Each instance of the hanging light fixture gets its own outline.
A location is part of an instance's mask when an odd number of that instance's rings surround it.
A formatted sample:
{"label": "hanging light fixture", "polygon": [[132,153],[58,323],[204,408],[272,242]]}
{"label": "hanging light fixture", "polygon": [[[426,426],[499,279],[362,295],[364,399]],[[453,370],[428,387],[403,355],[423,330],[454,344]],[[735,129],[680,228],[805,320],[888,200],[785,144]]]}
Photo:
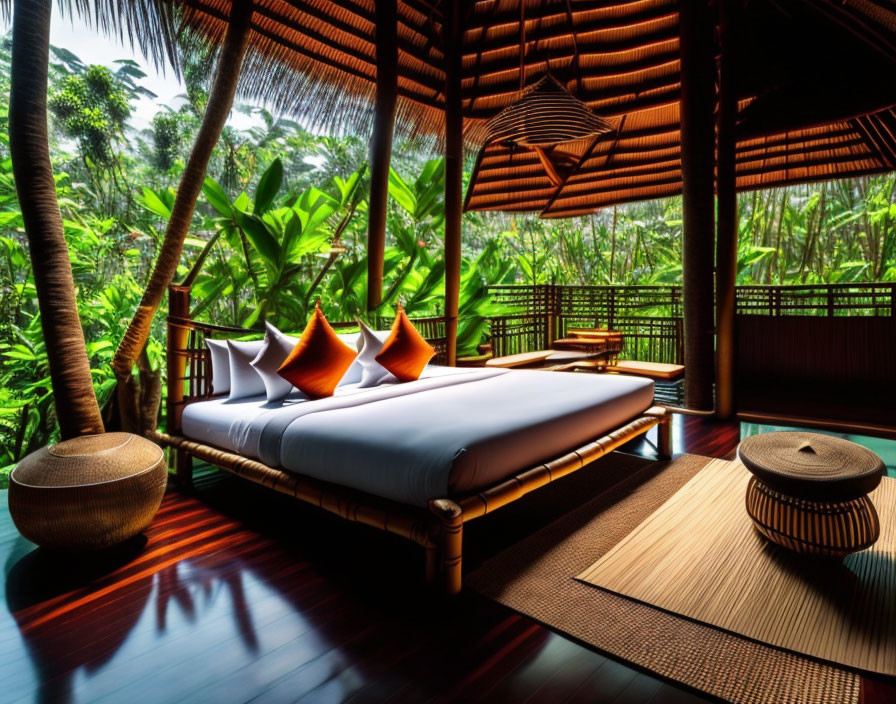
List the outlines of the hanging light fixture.
{"label": "hanging light fixture", "polygon": [[518,101],[506,107],[486,124],[486,131],[488,136],[486,144],[496,142],[534,150],[552,182],[559,186],[564,182],[563,167],[559,159],[553,158],[554,149],[559,145],[590,137],[594,139],[616,130],[612,124],[592,111],[586,104],[574,96],[552,76],[548,75],[529,88]]}
{"label": "hanging light fixture", "polygon": [[566,142],[593,136],[597,136],[614,131],[613,125],[593,112],[585,103],[575,97],[553,77],[548,75],[539,80],[535,85],[528,89],[518,101],[506,107],[497,115],[487,122],[488,141],[508,143],[531,148],[547,148]]}

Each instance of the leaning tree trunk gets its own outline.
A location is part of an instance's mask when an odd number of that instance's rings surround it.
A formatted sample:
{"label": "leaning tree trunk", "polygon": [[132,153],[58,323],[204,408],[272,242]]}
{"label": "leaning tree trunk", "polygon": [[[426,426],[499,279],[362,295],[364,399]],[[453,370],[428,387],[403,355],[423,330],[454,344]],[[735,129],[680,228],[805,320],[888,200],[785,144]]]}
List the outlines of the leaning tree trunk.
{"label": "leaning tree trunk", "polygon": [[93,386],[83,332],[78,313],[74,283],[49,153],[47,125],[47,96],[51,0],[16,0],[14,7],[9,125],[10,147],[14,177],[29,247],[58,421],[63,440],[103,432],[104,428]]}
{"label": "leaning tree trunk", "polygon": [[230,21],[219,57],[204,117],[182,176],[163,241],[153,270],[139,306],[117,350],[112,363],[118,384],[118,405],[123,429],[137,433],[146,432],[146,427],[148,395],[154,396],[155,382],[148,391],[142,388],[141,377],[146,381],[145,369],[138,378],[132,372],[149,338],[153,318],[177,270],[183,247],[206,174],[208,163],[231,110],[248,39],[253,8],[252,0],[236,0],[232,4]]}

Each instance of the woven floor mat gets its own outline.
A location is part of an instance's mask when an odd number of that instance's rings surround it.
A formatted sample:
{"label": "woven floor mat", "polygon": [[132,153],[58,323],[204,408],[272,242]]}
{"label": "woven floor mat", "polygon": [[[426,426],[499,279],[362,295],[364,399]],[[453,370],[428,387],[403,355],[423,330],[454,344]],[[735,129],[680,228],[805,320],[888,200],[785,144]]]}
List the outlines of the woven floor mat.
{"label": "woven floor mat", "polygon": [[[685,455],[666,463],[644,461],[633,473],[630,459],[618,460],[612,455],[600,460],[603,475],[616,479],[613,485],[561,518],[490,559],[464,580],[467,586],[566,635],[658,675],[730,701],[780,703],[788,700],[838,703],[859,701],[860,675],[747,639],[643,604],[581,582],[576,577],[628,535],[710,462],[710,458]],[[626,472],[613,467],[616,462],[626,462]]]}

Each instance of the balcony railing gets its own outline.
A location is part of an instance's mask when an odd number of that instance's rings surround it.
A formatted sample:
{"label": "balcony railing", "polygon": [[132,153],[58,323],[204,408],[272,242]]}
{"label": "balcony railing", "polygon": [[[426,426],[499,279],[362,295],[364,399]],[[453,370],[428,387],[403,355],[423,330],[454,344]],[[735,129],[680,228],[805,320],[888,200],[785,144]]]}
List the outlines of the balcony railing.
{"label": "balcony railing", "polygon": [[[536,285],[501,285],[488,288],[493,301],[509,309],[507,314],[492,318],[490,328],[494,355],[506,355],[549,347],[552,340],[566,335],[568,329],[574,327],[607,327],[625,332],[624,357],[655,362],[683,363],[683,303],[681,287],[668,285],[646,286],[583,286],[540,284]],[[780,286],[739,286],[736,290],[736,312],[738,316],[896,317],[896,283],[862,283],[858,284],[823,284]]]}

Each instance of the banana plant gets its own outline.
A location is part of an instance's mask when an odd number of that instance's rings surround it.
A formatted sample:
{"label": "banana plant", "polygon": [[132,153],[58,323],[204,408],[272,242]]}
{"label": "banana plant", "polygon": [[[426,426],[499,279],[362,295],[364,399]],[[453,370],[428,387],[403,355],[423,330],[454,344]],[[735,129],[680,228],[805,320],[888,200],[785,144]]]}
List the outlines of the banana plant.
{"label": "banana plant", "polygon": [[394,206],[388,215],[388,231],[395,245],[387,248],[384,260],[384,280],[386,287],[382,302],[376,312],[385,312],[393,308],[399,297],[409,314],[422,314],[428,306],[424,305],[444,282],[444,262],[440,259],[445,220],[444,191],[445,166],[443,158],[427,161],[418,177],[412,182],[405,181],[394,168],[390,169],[388,192]]}
{"label": "banana plant", "polygon": [[[366,166],[359,169],[346,179],[334,178],[326,188],[309,188],[284,205],[279,197],[283,181],[283,165],[277,158],[262,175],[252,197],[244,192],[232,201],[213,179],[207,178],[203,189],[207,202],[219,214],[214,223],[231,250],[242,254],[242,266],[233,266],[234,262],[219,258],[216,265],[196,277],[194,292],[200,302],[195,314],[211,308],[223,295],[231,298],[235,322],[244,327],[257,327],[262,320],[269,319],[277,325],[293,329],[302,326],[312,298],[322,279],[321,270],[325,273],[341,250],[340,239],[362,196]],[[316,255],[323,255],[330,263],[321,265]]]}

